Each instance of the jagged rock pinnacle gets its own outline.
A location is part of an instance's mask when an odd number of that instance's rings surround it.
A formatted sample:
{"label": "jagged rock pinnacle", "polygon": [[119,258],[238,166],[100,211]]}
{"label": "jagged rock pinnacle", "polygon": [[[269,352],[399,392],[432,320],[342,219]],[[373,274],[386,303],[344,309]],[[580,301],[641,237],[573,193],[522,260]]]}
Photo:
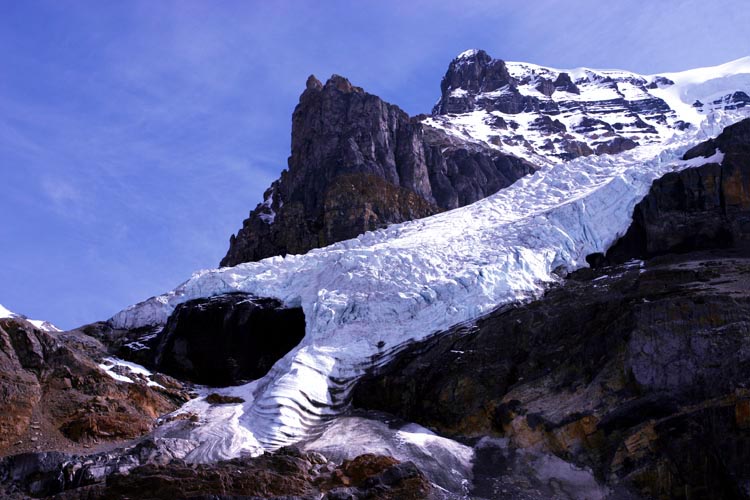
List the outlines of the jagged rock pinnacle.
{"label": "jagged rock pinnacle", "polygon": [[323,88],[323,84],[316,78],[314,74],[311,74],[308,78],[306,82],[306,89],[311,90],[320,90]]}

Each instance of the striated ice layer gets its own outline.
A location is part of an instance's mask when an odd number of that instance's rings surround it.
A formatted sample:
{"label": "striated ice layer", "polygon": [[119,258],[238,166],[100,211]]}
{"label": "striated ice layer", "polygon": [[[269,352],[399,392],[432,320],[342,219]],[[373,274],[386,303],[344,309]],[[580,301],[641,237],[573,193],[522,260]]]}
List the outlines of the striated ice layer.
{"label": "striated ice layer", "polygon": [[[111,321],[118,329],[163,324],[177,304],[196,298],[238,291],[279,299],[290,307],[302,306],[306,319],[306,335],[299,345],[276,363],[268,375],[248,385],[230,389],[232,394],[242,396],[246,402],[217,409],[200,401],[189,404],[194,413],[201,415],[201,424],[185,437],[201,444],[189,456],[193,461],[209,461],[283,446],[323,431],[321,425],[342,412],[352,383],[367,370],[386,362],[404,345],[473,319],[501,305],[536,297],[561,274],[586,266],[586,255],[605,251],[629,227],[634,206],[648,191],[653,180],[668,172],[700,164],[678,160],[686,149],[737,120],[738,114],[712,113],[700,128],[654,147],[641,147],[616,156],[588,157],[547,167],[490,197],[468,206],[427,218],[390,227],[302,255],[276,257],[234,267],[199,271],[175,290],[133,306],[117,314]],[[702,162],[721,160],[720,156]]]}

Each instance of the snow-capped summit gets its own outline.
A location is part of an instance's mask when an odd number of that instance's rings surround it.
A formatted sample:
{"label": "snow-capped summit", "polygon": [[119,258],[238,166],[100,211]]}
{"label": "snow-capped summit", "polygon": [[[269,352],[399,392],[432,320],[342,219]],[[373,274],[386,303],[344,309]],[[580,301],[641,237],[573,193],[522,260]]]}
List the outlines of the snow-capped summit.
{"label": "snow-capped summit", "polygon": [[473,139],[497,150],[523,158],[539,165],[595,154],[614,154],[642,145],[660,143],[689,128],[700,127],[708,113],[718,111],[732,112],[750,106],[750,56],[715,67],[654,75],[642,75],[622,70],[601,70],[586,68],[558,69],[520,62],[508,62],[492,58],[482,50],[463,52],[451,63],[441,85],[442,95],[432,114],[422,122],[464,139]]}
{"label": "snow-capped summit", "polygon": [[476,55],[479,51],[478,49],[469,49],[459,54],[456,58],[458,60],[464,59],[468,59]]}
{"label": "snow-capped summit", "polygon": [[0,305],[0,318],[4,318],[15,317],[16,315],[6,308],[1,304]]}
{"label": "snow-capped summit", "polygon": [[47,321],[30,319],[22,315],[14,313],[6,308],[0,303],[0,319],[9,318],[14,318],[28,321],[30,323],[37,328],[50,332],[61,332],[62,330],[51,323]]}

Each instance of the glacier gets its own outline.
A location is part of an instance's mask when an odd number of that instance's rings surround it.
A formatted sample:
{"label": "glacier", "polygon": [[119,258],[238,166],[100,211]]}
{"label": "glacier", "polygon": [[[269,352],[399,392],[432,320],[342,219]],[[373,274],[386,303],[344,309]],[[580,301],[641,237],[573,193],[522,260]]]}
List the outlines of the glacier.
{"label": "glacier", "polygon": [[[176,306],[191,299],[239,291],[278,299],[290,307],[302,307],[306,320],[306,335],[299,345],[278,361],[267,375],[246,385],[224,389],[224,393],[243,397],[244,403],[213,408],[201,399],[188,402],[180,411],[200,415],[199,425],[187,429],[179,424],[166,424],[158,431],[163,437],[188,439],[194,446],[187,459],[199,462],[230,458],[245,452],[257,454],[316,435],[347,406],[347,393],[359,376],[388,361],[406,345],[476,318],[505,304],[534,299],[566,273],[587,266],[586,255],[606,251],[629,227],[634,206],[646,195],[653,181],[666,173],[721,159],[721,152],[710,158],[681,161],[686,149],[717,134],[725,127],[750,114],[750,109],[711,109],[698,115],[674,105],[675,117],[695,124],[686,130],[670,133],[619,155],[588,156],[561,163],[544,162],[536,173],[491,196],[466,207],[390,227],[300,255],[276,257],[232,267],[199,271],[172,291],[129,307],[109,320],[116,329],[163,325]],[[718,86],[709,70],[685,75],[671,75],[670,99],[686,103],[702,91],[714,95]],[[750,57],[732,65],[731,71],[750,73]]]}

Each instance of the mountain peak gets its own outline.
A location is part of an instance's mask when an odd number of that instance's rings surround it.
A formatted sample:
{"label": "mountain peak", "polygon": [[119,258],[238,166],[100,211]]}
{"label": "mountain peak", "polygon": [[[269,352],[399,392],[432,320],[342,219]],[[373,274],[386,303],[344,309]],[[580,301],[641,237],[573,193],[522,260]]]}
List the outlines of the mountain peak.
{"label": "mountain peak", "polygon": [[350,93],[354,92],[359,93],[364,93],[364,90],[360,87],[352,85],[350,81],[345,77],[335,74],[333,74],[326,83],[324,88],[328,89],[330,88],[334,88],[344,93]]}
{"label": "mountain peak", "polygon": [[314,74],[312,74],[307,78],[306,85],[306,89],[311,90],[320,90],[323,88],[323,84],[318,80]]}
{"label": "mountain peak", "polygon": [[473,59],[482,61],[487,60],[488,61],[492,59],[484,50],[480,49],[469,49],[459,54],[453,61],[466,60],[471,60]]}
{"label": "mountain peak", "polygon": [[473,95],[485,92],[492,92],[514,83],[504,61],[499,59],[494,59],[483,50],[472,49],[461,53],[451,62],[447,71],[441,82],[441,90],[442,96],[433,113],[437,114],[456,113],[464,112],[473,108]]}
{"label": "mountain peak", "polygon": [[0,318],[16,317],[15,313],[14,313],[6,308],[1,304],[0,305]]}

